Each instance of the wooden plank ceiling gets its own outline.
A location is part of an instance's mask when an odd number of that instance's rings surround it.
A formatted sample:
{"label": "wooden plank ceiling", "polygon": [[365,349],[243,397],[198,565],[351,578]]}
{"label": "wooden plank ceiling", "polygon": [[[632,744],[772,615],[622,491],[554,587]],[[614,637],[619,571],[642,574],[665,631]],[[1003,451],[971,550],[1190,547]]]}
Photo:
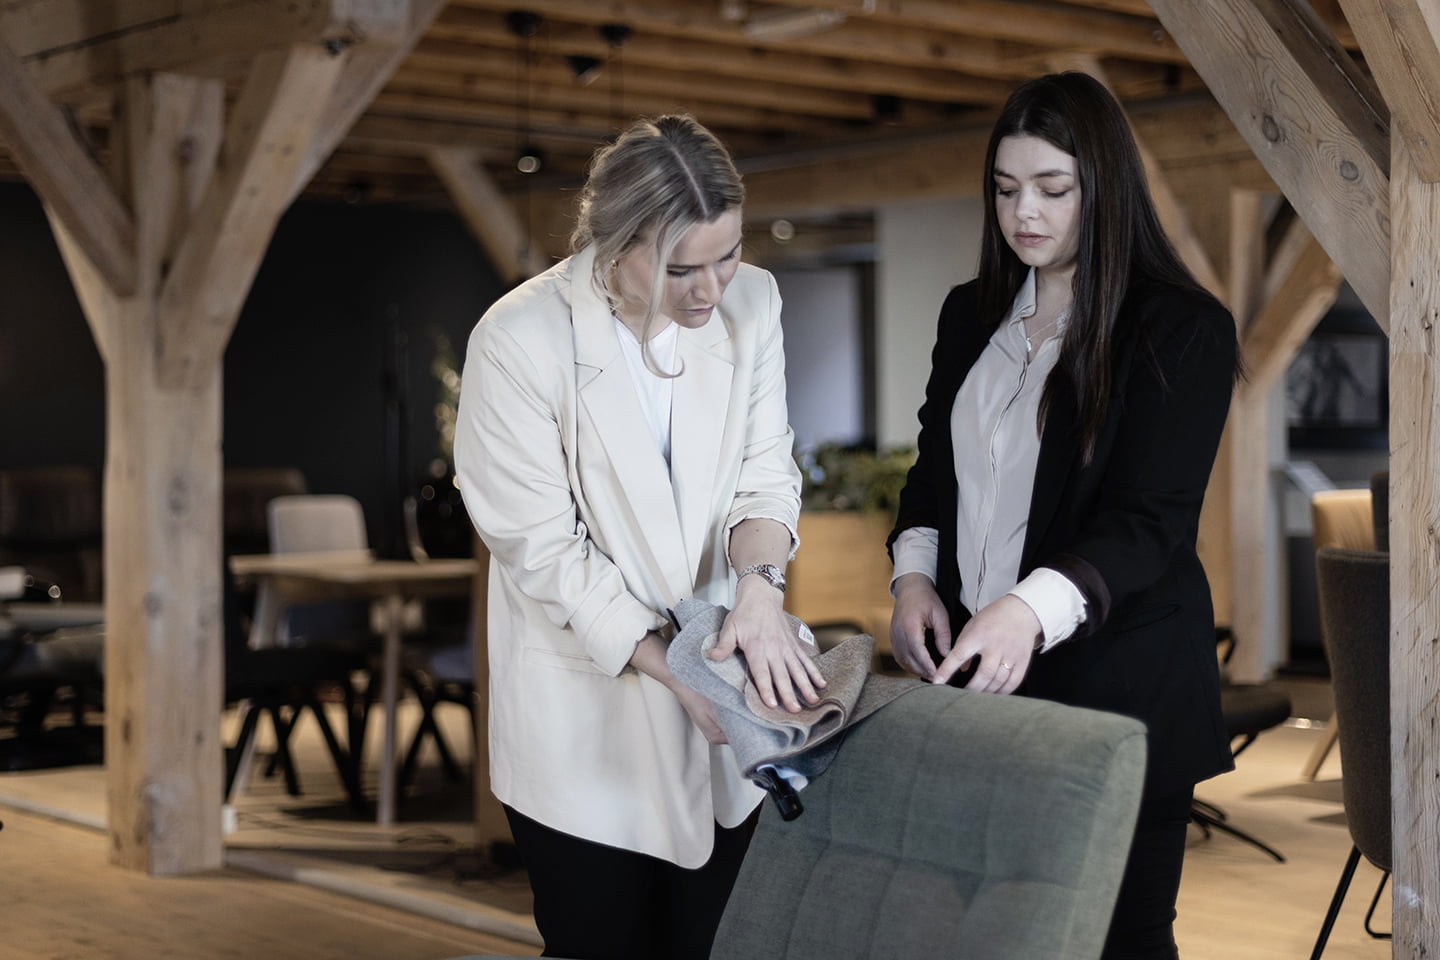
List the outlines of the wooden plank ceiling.
{"label": "wooden plank ceiling", "polygon": [[[360,202],[399,200],[445,203],[447,192],[427,156],[436,148],[473,148],[502,191],[549,190],[575,184],[590,153],[629,116],[687,110],[724,137],[749,170],[769,169],[873,144],[905,145],[911,177],[945,164],[944,152],[913,147],[969,127],[982,128],[1016,82],[1049,69],[1061,53],[1097,56],[1116,91],[1142,124],[1149,114],[1188,117],[1151,141],[1163,164],[1183,166],[1187,158],[1225,153],[1254,173],[1248,150],[1218,112],[1199,78],[1143,0],[790,0],[783,4],[746,0],[451,0],[306,190],[308,194]],[[5,0],[0,3],[0,36],[51,97],[66,106],[98,154],[104,153],[112,101],[119,77],[150,68],[224,73],[234,96],[255,48],[314,28],[306,18],[323,15],[344,23],[354,36],[367,36],[363,1],[296,0],[277,24],[277,4],[262,4],[267,24],[246,22],[244,3],[190,0]],[[1356,46],[1335,0],[1317,0],[1316,7],[1348,49]],[[226,30],[196,29],[187,46],[186,11],[200,6],[213,21],[228,15]],[[515,169],[523,145],[539,148],[541,171],[527,178]],[[18,177],[15,165],[0,145],[0,176]]]}

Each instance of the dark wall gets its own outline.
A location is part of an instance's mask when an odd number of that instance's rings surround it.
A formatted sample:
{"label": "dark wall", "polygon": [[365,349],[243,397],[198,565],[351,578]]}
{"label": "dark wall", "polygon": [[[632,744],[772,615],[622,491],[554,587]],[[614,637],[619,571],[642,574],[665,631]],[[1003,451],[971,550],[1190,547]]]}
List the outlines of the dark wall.
{"label": "dark wall", "polygon": [[[286,465],[302,469],[313,492],[349,493],[364,502],[373,545],[392,552],[399,533],[399,498],[419,484],[439,446],[433,410],[440,390],[431,370],[438,333],[448,337],[459,362],[471,326],[504,288],[461,222],[448,211],[301,203],[283,216],[232,336],[224,362],[224,460],[230,466]],[[75,463],[102,466],[104,437],[104,371],[39,204],[25,185],[0,184],[0,461],[0,465]]]}

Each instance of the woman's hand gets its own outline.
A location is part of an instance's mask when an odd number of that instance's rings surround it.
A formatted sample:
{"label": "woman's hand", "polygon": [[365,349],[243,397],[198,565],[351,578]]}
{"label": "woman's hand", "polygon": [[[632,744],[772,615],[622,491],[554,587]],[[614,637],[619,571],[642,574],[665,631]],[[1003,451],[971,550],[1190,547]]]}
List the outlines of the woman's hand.
{"label": "woman's hand", "polygon": [[783,610],[783,594],[757,576],[745,576],[737,584],[735,607],[725,619],[716,645],[707,655],[714,660],[724,660],[738,648],[744,652],[747,665],[762,701],[774,708],[779,702],[792,713],[802,709],[798,697],[813,705],[819,698],[817,690],[827,685],[813,658],[817,651],[814,645],[800,640],[793,632]]}
{"label": "woman's hand", "polygon": [[688,687],[682,682],[678,682],[670,688],[695,725],[710,744],[721,745],[728,742],[720,724],[712,702],[708,698]]}
{"label": "woman's hand", "polygon": [[934,675],[935,666],[925,646],[925,632],[932,629],[942,650],[949,650],[951,636],[948,614],[929,577],[918,572],[899,577],[894,586],[895,599],[890,626],[892,654],[903,669],[923,679],[929,679]]}
{"label": "woman's hand", "polygon": [[946,683],[977,656],[981,659],[977,669],[965,688],[981,692],[1009,694],[1017,688],[1025,675],[1042,628],[1038,619],[1028,604],[1015,596],[1007,594],[981,609],[962,629],[952,648],[946,642],[941,648],[944,658],[931,679],[935,683]]}

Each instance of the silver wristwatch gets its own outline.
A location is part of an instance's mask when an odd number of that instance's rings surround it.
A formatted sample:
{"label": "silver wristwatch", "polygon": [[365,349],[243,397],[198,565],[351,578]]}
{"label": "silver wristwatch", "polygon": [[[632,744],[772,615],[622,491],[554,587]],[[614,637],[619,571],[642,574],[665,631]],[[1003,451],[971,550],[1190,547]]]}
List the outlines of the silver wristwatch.
{"label": "silver wristwatch", "polygon": [[754,574],[760,576],[763,580],[783,594],[786,589],[786,581],[784,573],[777,565],[769,563],[761,563],[747,566],[737,572],[737,581],[747,575]]}

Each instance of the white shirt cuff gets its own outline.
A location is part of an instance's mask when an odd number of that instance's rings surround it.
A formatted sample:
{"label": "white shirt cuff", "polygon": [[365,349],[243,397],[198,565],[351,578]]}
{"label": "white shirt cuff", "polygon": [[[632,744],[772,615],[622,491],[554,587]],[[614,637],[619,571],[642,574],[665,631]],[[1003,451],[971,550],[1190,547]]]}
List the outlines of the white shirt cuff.
{"label": "white shirt cuff", "polygon": [[1082,593],[1067,577],[1050,568],[1039,567],[1007,593],[1025,601],[1041,623],[1041,640],[1035,649],[1043,653],[1071,636],[1086,618],[1085,602]]}
{"label": "white shirt cuff", "polygon": [[913,527],[905,530],[897,538],[892,546],[894,569],[889,586],[892,597],[896,580],[909,573],[922,573],[934,583],[936,579],[938,555],[938,529],[923,527]]}

